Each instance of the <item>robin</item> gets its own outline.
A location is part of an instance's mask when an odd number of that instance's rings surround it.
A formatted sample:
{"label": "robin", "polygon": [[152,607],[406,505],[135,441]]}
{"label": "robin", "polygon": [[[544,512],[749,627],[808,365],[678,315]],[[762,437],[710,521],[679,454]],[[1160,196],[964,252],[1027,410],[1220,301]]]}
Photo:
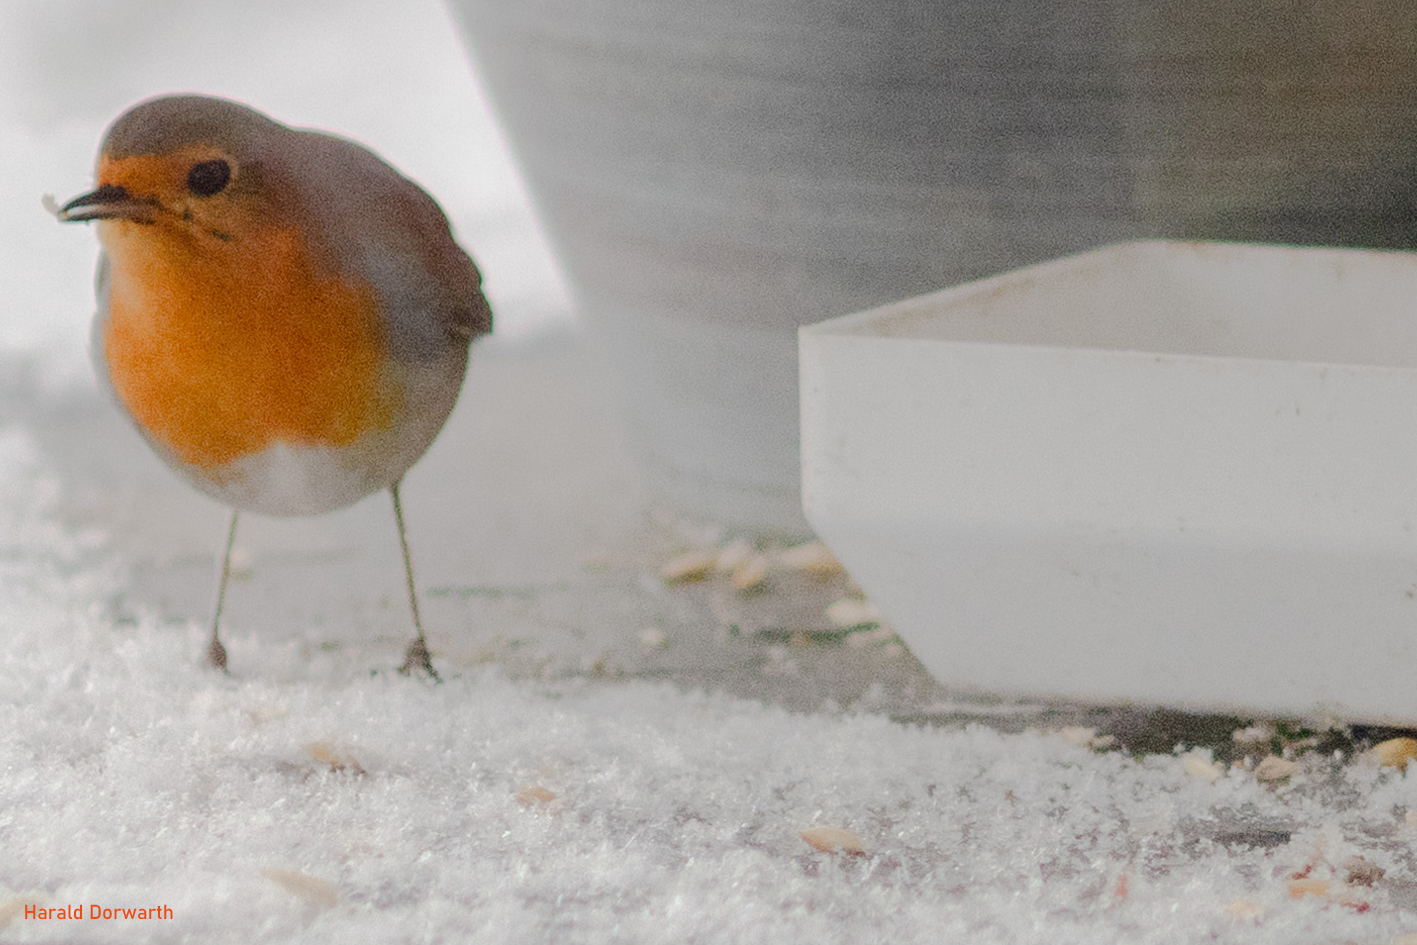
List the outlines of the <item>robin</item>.
{"label": "robin", "polygon": [[92,351],[98,374],[152,448],[183,478],[232,509],[218,581],[208,660],[224,670],[228,658],[218,632],[238,519],[242,511],[281,516],[323,514],[387,488],[392,500],[415,633],[399,672],[421,671],[436,679],[421,622],[400,497],[401,478],[434,440],[458,398],[473,338],[491,331],[492,317],[475,263],[455,242],[443,211],[425,191],[359,144],[324,133],[288,127],[240,103],[213,97],[182,95],[145,100],[121,115],[107,130],[96,162],[96,188],[55,210],[62,222],[96,221],[100,245]]}

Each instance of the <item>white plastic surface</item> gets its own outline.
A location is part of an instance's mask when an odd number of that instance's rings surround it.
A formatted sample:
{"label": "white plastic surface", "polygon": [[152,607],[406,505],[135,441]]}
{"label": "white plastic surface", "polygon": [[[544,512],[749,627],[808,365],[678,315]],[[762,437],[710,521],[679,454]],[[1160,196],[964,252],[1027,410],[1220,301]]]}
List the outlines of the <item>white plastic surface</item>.
{"label": "white plastic surface", "polygon": [[1008,694],[1169,705],[1193,709],[1417,723],[1417,256],[1400,253],[1225,244],[1145,242],[1119,245],[804,328],[800,334],[804,507],[809,520],[929,670],[946,685]]}

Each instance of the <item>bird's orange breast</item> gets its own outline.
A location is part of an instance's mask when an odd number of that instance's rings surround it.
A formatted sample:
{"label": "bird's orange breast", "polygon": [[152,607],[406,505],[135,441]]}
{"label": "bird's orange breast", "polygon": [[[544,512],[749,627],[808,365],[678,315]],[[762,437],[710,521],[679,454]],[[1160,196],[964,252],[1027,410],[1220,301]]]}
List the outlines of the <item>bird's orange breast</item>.
{"label": "bird's orange breast", "polygon": [[145,432],[187,464],[209,470],[277,444],[341,447],[369,432],[390,427],[399,405],[387,372],[377,299],[371,287],[352,284],[313,260],[294,228],[271,227],[256,237],[214,245],[159,227],[105,221],[99,229],[109,258],[108,318],[98,340],[116,396]]}

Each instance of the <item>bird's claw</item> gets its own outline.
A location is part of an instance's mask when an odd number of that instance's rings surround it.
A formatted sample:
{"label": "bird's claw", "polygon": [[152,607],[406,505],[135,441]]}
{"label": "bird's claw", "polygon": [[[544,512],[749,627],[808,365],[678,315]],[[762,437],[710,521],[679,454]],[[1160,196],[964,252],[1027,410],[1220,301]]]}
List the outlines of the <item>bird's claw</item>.
{"label": "bird's claw", "polygon": [[431,661],[431,656],[424,639],[420,637],[411,642],[406,650],[405,659],[397,671],[402,675],[410,675],[416,671],[424,674],[435,682],[442,682]]}
{"label": "bird's claw", "polygon": [[214,669],[225,672],[227,669],[227,654],[224,646],[219,639],[213,638],[209,645],[207,653],[207,660],[209,665]]}

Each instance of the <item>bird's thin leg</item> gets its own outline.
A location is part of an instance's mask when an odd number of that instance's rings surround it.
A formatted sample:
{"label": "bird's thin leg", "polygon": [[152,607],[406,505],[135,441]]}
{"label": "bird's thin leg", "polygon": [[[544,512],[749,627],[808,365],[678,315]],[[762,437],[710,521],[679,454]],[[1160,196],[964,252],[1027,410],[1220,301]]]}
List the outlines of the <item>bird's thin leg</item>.
{"label": "bird's thin leg", "polygon": [[239,515],[238,509],[233,508],[227,533],[213,612],[211,637],[208,649],[208,662],[214,668],[225,671],[227,664],[227,656],[225,648],[219,638],[219,628],[230,571],[231,558]]}
{"label": "bird's thin leg", "polygon": [[415,670],[423,672],[435,681],[441,681],[432,664],[421,620],[416,593],[414,574],[407,538],[399,490],[402,481],[397,481],[390,488],[397,531],[403,559],[409,602],[416,635],[414,640],[407,646],[404,663],[399,669],[400,674],[408,675]]}

